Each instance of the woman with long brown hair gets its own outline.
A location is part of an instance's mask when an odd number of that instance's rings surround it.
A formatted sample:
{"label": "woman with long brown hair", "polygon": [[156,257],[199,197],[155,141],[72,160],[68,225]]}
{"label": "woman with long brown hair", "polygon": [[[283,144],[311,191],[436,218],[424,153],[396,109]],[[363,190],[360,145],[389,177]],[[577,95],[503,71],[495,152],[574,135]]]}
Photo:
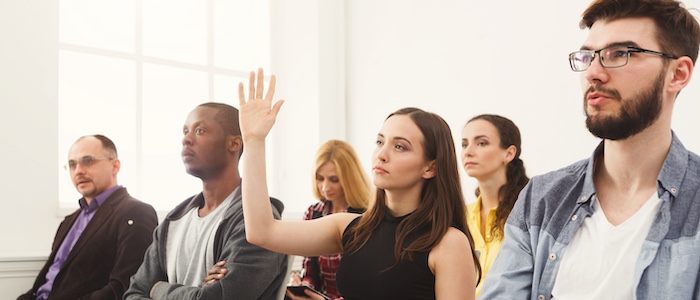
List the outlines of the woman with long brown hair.
{"label": "woman with long brown hair", "polygon": [[[518,127],[510,120],[499,115],[483,114],[470,119],[462,130],[462,162],[467,175],[478,180],[478,187],[475,192],[478,200],[467,207],[467,222],[475,244],[475,249],[479,255],[479,261],[483,276],[487,274],[500,249],[503,239],[503,228],[520,192],[529,180],[526,174],[523,162],[520,158],[521,150],[521,137]],[[476,296],[479,296],[482,287],[483,277],[476,288]]]}
{"label": "woman with long brown hair", "polygon": [[[454,145],[449,127],[445,121],[437,115],[415,108],[404,108],[390,114],[377,135],[376,146],[372,156],[373,181],[377,190],[367,212],[361,216],[347,213],[338,213],[311,221],[280,221],[272,218],[269,204],[264,201],[268,195],[265,170],[265,138],[274,123],[283,101],[272,104],[275,80],[272,75],[268,92],[263,98],[263,75],[260,69],[255,83],[255,74],[251,73],[247,101],[242,83],[239,87],[242,135],[247,151],[244,157],[243,203],[247,237],[250,242],[274,251],[306,256],[336,253],[344,253],[337,275],[338,287],[344,299],[474,299],[478,264],[472,249],[470,235],[464,218],[465,212]],[[311,230],[316,230],[314,235],[305,234]]]}

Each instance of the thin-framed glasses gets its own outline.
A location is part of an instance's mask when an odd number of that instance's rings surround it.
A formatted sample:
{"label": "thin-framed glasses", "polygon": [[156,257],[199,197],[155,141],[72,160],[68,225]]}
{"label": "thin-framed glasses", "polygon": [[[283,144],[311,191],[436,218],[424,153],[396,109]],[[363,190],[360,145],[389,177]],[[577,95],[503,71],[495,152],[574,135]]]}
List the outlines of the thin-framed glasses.
{"label": "thin-framed glasses", "polygon": [[628,63],[631,53],[645,53],[660,56],[666,58],[675,59],[680,58],[674,55],[651,50],[628,46],[613,46],[597,50],[581,50],[570,53],[569,58],[571,69],[576,72],[581,72],[587,70],[591,65],[597,55],[602,66],[606,68],[616,68],[624,66]]}
{"label": "thin-framed glasses", "polygon": [[84,167],[88,167],[94,164],[99,161],[110,161],[114,159],[112,158],[96,158],[92,156],[83,156],[83,157],[77,160],[69,160],[67,164],[65,166],[64,164],[64,169],[72,171],[76,169],[78,165],[78,164],[83,166]]}

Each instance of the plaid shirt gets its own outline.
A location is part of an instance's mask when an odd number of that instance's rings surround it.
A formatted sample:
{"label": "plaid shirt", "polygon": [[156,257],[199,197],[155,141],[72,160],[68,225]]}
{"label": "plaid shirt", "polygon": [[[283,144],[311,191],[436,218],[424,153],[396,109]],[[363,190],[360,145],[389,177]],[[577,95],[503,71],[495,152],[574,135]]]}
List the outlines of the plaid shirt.
{"label": "plaid shirt", "polygon": [[[335,300],[343,300],[336,287],[336,274],[342,255],[338,254],[335,255],[329,255],[314,257],[304,257],[302,264],[302,268],[303,280],[309,283],[315,289],[323,293],[328,297]],[[304,220],[311,220],[331,214],[331,201],[324,200],[310,206],[307,210],[304,216]],[[356,213],[363,212],[349,207],[346,211]]]}

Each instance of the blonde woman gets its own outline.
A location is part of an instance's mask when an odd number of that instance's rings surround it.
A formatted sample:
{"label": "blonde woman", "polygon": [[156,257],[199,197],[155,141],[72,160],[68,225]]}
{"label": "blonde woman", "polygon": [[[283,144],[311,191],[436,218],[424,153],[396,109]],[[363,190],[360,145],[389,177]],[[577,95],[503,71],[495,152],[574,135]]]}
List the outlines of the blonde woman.
{"label": "blonde woman", "polygon": [[[362,213],[367,209],[370,192],[370,183],[352,146],[346,142],[339,140],[329,140],[320,146],[316,155],[313,190],[315,196],[319,201],[309,207],[304,216],[304,220],[311,220],[339,212]],[[331,255],[311,256],[304,257],[302,275],[292,274],[293,285],[307,285],[321,292],[326,296],[332,299],[343,299],[336,288],[336,272],[342,256],[340,253]],[[292,295],[287,295],[292,299],[299,298]]]}

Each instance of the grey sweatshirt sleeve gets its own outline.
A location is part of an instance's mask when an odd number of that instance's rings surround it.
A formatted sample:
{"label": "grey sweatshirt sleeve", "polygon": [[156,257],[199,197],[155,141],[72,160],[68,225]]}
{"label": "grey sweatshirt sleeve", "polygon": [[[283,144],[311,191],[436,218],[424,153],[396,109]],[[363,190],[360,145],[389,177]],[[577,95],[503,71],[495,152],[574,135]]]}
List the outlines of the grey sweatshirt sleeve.
{"label": "grey sweatshirt sleeve", "polygon": [[[153,291],[153,299],[275,299],[278,291],[284,282],[287,268],[287,255],[276,253],[248,243],[245,237],[244,220],[240,202],[233,205],[233,214],[222,225],[220,229],[222,236],[214,243],[221,242],[221,252],[216,261],[225,260],[228,271],[226,276],[213,284],[200,287],[184,286],[180,284],[171,284],[167,282],[160,282]],[[144,286],[153,285],[154,280],[144,280]],[[132,287],[141,285],[133,281],[138,279],[136,275],[132,281]],[[273,205],[273,210],[277,219],[280,215]],[[124,298],[128,299],[143,299],[141,298]],[[149,287],[146,295],[151,291]],[[142,273],[140,269],[138,275]]]}
{"label": "grey sweatshirt sleeve", "polygon": [[131,277],[129,289],[125,293],[123,299],[133,300],[142,299],[150,299],[149,294],[153,285],[159,281],[167,281],[167,276],[165,262],[161,258],[160,254],[162,250],[161,247],[161,238],[163,234],[162,232],[166,226],[162,225],[157,227],[153,234],[153,239],[152,243],[146,250],[143,261],[136,273]]}

